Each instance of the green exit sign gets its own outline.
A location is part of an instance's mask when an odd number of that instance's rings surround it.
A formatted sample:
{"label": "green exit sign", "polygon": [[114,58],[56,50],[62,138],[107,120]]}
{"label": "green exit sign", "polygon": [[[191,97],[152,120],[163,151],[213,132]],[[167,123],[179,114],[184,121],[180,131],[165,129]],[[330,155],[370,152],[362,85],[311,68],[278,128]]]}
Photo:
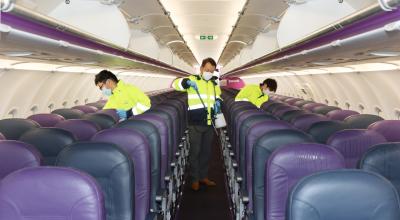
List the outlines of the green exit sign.
{"label": "green exit sign", "polygon": [[214,36],[212,35],[200,35],[200,40],[214,40]]}

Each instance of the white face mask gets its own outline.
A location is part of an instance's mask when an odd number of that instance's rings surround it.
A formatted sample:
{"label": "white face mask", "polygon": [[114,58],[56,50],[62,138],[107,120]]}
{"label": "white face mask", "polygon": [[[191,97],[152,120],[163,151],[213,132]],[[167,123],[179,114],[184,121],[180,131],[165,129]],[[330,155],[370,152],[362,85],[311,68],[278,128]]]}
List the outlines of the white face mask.
{"label": "white face mask", "polygon": [[213,77],[213,73],[209,72],[203,72],[203,76],[202,74],[203,79],[207,81],[211,79]]}
{"label": "white face mask", "polygon": [[264,95],[269,95],[273,93],[274,92],[270,91],[268,88],[263,90]]}

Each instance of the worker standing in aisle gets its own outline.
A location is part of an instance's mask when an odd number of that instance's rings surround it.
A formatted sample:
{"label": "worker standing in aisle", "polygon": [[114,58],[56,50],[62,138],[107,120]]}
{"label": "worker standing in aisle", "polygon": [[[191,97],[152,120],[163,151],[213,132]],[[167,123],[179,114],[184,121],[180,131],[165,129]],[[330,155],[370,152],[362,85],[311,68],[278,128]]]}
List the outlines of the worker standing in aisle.
{"label": "worker standing in aisle", "polygon": [[216,82],[217,77],[213,76],[213,73],[216,69],[216,62],[211,58],[203,59],[200,69],[200,75],[192,75],[186,78],[178,78],[173,83],[173,88],[178,91],[187,92],[188,96],[189,113],[188,111],[189,119],[190,151],[189,153],[190,173],[192,184],[191,186],[194,191],[198,191],[200,188],[200,184],[208,186],[214,186],[217,184],[208,178],[208,167],[214,135],[213,121],[215,115],[221,111],[222,100],[220,96],[222,91]]}
{"label": "worker standing in aisle", "polygon": [[132,85],[126,83],[119,79],[110,71],[106,70],[103,70],[95,76],[95,83],[97,87],[101,90],[104,95],[108,97],[108,100],[103,109],[116,109],[117,113],[119,116],[120,120],[124,120],[132,116],[140,114],[148,110],[151,106],[151,102],[148,96],[138,88]]}

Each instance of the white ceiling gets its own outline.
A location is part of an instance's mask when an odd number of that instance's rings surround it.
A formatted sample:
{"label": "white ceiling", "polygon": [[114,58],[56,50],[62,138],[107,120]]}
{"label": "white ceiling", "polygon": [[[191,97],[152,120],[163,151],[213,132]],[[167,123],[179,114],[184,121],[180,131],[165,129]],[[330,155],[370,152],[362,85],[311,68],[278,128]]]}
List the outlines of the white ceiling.
{"label": "white ceiling", "polygon": [[[160,1],[166,10],[170,12],[170,16],[195,56],[200,63],[203,58],[211,57],[218,60],[233,29],[233,27],[236,23],[239,16],[239,13],[243,8],[247,0],[166,0],[162,0]],[[215,35],[217,38],[213,40],[200,40],[198,35]]]}

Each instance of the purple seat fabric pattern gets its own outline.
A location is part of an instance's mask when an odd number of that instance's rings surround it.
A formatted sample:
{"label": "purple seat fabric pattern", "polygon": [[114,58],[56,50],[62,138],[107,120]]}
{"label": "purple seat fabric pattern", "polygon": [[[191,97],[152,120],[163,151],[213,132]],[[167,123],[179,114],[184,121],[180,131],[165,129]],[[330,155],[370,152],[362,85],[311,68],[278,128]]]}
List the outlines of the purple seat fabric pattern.
{"label": "purple seat fabric pattern", "polygon": [[85,113],[94,113],[98,111],[98,108],[94,107],[95,106],[83,105],[80,105],[72,107],[72,109],[76,109],[80,110]]}
{"label": "purple seat fabric pattern", "polygon": [[9,174],[17,170],[28,167],[33,167],[40,166],[41,160],[41,156],[39,151],[34,147],[26,143],[18,141],[10,140],[1,140],[0,143],[0,182],[4,178]]}
{"label": "purple seat fabric pattern", "polygon": [[322,115],[316,114],[304,114],[306,115],[301,115],[293,119],[293,126],[303,131],[307,131],[313,124],[322,121],[326,121],[330,120],[326,117]]}
{"label": "purple seat fabric pattern", "polygon": [[71,119],[69,120],[63,121],[56,124],[55,127],[57,127],[66,130],[70,132],[75,136],[78,141],[87,141],[91,139],[93,135],[97,133],[100,129],[95,123],[87,120],[79,119]]}
{"label": "purple seat fabric pattern", "polygon": [[374,131],[362,129],[348,129],[350,130],[345,130],[337,132],[331,136],[328,140],[327,144],[332,146],[340,152],[345,157],[346,168],[357,168],[359,161],[362,157],[365,152],[374,145],[379,144],[386,142],[385,137],[378,133]]}
{"label": "purple seat fabric pattern", "polygon": [[94,136],[93,135],[92,141],[104,142],[116,144],[126,152],[132,160],[134,165],[135,181],[135,219],[145,219],[149,212],[150,208],[150,192],[151,188],[150,171],[150,157],[149,144],[145,136],[139,132],[130,129],[124,128],[113,128],[101,131]]}
{"label": "purple seat fabric pattern", "polygon": [[35,121],[42,127],[54,127],[55,125],[56,124],[61,121],[63,121],[66,119],[62,116],[57,114],[46,113],[42,113],[44,114],[35,114],[28,117],[28,119]]}
{"label": "purple seat fabric pattern", "polygon": [[367,128],[370,130],[372,130],[377,132],[384,136],[389,142],[400,142],[400,120],[385,120],[383,121],[379,121],[372,124]]}
{"label": "purple seat fabric pattern", "polygon": [[354,115],[356,115],[361,114],[355,111],[349,110],[334,110],[332,111],[328,112],[326,116],[331,119],[334,120],[338,120],[342,121],[348,117]]}
{"label": "purple seat fabric pattern", "polygon": [[71,169],[55,167],[36,167],[34,168],[26,168],[15,172],[7,176],[0,185],[0,219],[5,220],[21,220],[28,219],[33,220],[56,219],[83,220],[105,220],[104,201],[101,190],[94,179],[85,173]]}
{"label": "purple seat fabric pattern", "polygon": [[299,180],[307,176],[320,171],[337,169],[341,169],[345,167],[344,157],[336,150],[326,145],[309,143],[305,143],[303,144],[290,144],[282,147],[275,151],[270,157],[267,163],[265,172],[265,220],[286,220],[286,203],[289,193]]}

